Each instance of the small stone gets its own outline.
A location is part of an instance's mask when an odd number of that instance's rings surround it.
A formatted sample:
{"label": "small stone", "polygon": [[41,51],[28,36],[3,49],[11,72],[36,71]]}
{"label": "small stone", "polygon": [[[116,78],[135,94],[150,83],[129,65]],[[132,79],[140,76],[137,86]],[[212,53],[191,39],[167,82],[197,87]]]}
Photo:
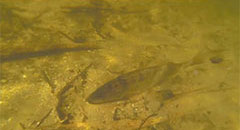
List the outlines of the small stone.
{"label": "small stone", "polygon": [[12,118],[8,118],[7,122],[8,120],[8,122],[12,121]]}
{"label": "small stone", "polygon": [[211,59],[210,57],[210,61],[214,64],[217,64],[222,62],[224,60],[222,58],[218,57],[212,57]]}
{"label": "small stone", "polygon": [[135,107],[135,105],[133,104],[130,105],[133,107]]}
{"label": "small stone", "polygon": [[24,75],[21,77],[25,78],[28,76]]}
{"label": "small stone", "polygon": [[198,70],[194,70],[193,74],[194,72],[194,75],[198,75],[199,73],[199,71]]}
{"label": "small stone", "polygon": [[163,99],[166,100],[167,100],[174,97],[174,95],[172,91],[170,90],[165,90],[162,94]]}
{"label": "small stone", "polygon": [[114,110],[113,119],[115,121],[122,119],[123,115],[121,114],[123,113],[121,109],[119,108],[117,108]]}

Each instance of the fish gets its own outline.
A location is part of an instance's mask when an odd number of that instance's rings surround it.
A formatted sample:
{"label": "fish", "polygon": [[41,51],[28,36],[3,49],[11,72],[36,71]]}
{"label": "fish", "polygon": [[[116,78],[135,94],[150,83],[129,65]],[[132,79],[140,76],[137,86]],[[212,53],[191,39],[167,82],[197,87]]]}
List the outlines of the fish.
{"label": "fish", "polygon": [[64,53],[71,52],[85,51],[92,50],[101,49],[98,47],[84,47],[80,46],[82,47],[66,48],[58,48],[43,50],[30,52],[26,52],[18,53],[7,55],[0,55],[0,63],[2,63],[14,61],[27,59],[31,58],[35,58],[47,56],[62,54]]}
{"label": "fish", "polygon": [[181,68],[182,64],[170,63],[165,64],[167,65],[161,65],[157,66],[149,67],[142,69],[135,70],[121,75],[115,78],[104,84],[98,88],[86,98],[86,101],[91,104],[100,104],[119,101],[126,100],[134,96],[142,93],[152,89],[154,86],[159,85],[163,83],[178,72],[179,68]]}

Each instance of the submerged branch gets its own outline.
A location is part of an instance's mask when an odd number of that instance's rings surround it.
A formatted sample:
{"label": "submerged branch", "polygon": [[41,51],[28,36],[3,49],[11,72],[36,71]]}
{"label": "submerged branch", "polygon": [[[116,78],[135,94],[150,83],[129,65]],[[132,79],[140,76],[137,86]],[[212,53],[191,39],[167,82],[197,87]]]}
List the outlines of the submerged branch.
{"label": "submerged branch", "polygon": [[97,47],[76,47],[74,48],[60,48],[44,50],[29,52],[17,53],[10,55],[0,55],[0,63],[9,62],[18,60],[22,60],[32,58],[34,58],[48,56],[57,55],[69,52],[87,51],[92,50],[101,49]]}

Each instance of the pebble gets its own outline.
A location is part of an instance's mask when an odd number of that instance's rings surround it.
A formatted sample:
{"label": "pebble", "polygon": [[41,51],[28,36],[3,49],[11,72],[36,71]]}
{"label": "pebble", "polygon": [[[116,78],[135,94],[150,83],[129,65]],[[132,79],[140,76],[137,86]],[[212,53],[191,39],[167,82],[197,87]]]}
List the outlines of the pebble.
{"label": "pebble", "polygon": [[210,57],[210,61],[214,64],[217,64],[222,62],[224,60],[222,58],[218,57],[212,57],[211,59]]}

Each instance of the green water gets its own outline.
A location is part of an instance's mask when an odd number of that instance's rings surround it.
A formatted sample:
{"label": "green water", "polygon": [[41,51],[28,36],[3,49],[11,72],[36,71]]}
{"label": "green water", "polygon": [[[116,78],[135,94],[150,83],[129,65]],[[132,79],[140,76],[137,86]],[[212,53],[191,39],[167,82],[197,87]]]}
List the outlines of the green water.
{"label": "green water", "polygon": [[[26,0],[0,0],[0,111],[0,129],[5,130],[121,130],[233,130],[239,130],[240,112],[239,89],[239,0],[81,0],[77,1],[59,0],[36,1]],[[126,74],[126,86],[132,86],[127,99],[99,104],[91,104],[85,99],[105,84],[116,85],[124,85],[114,78]],[[163,66],[169,63],[182,64],[172,77],[162,77],[162,82],[149,91],[148,86],[150,73],[141,74],[142,70],[154,66]],[[114,98],[116,90],[104,90],[101,96],[108,95]],[[139,92],[141,87],[141,93],[131,95],[135,90]],[[141,78],[141,83],[135,80]],[[142,77],[147,78],[146,83]],[[153,76],[152,79],[158,79]],[[129,74],[134,71],[133,75]]]}

